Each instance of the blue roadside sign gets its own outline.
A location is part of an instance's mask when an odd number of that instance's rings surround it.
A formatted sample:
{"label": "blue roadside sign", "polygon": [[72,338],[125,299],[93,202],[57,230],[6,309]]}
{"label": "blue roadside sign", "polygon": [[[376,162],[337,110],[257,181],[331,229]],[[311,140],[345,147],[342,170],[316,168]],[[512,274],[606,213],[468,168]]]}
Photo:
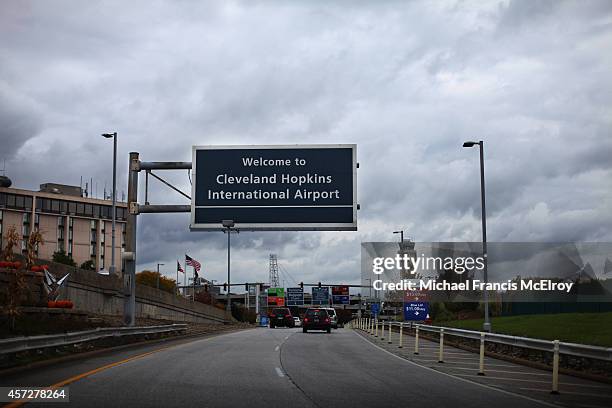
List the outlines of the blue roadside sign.
{"label": "blue roadside sign", "polygon": [[427,319],[429,315],[429,303],[425,302],[408,302],[404,304],[404,321],[423,321]]}
{"label": "blue roadside sign", "polygon": [[380,307],[381,306],[377,303],[371,305],[371,313],[376,316],[379,314]]}

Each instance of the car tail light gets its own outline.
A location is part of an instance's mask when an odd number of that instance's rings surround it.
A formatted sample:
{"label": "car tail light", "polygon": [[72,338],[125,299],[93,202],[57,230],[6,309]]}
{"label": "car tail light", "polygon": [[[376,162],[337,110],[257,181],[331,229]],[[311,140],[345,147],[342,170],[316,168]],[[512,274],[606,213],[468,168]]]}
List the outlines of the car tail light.
{"label": "car tail light", "polygon": [[329,323],[330,321],[329,317],[328,319],[327,317],[325,320],[326,323]]}
{"label": "car tail light", "polygon": [[272,317],[276,317],[276,315],[274,314],[269,315]]}
{"label": "car tail light", "polygon": [[304,318],[304,322],[308,322],[310,320],[308,318]]}
{"label": "car tail light", "polygon": [[291,314],[286,314],[285,317],[291,317]]}

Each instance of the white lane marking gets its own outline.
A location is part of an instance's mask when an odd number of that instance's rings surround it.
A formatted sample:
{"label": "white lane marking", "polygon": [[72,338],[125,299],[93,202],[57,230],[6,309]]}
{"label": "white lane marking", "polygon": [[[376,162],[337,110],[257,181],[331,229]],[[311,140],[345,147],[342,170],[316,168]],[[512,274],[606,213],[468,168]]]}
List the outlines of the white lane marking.
{"label": "white lane marking", "polygon": [[278,376],[282,378],[282,377],[286,376],[285,375],[281,369],[282,368],[276,367],[275,368],[276,372]]}
{"label": "white lane marking", "polygon": [[286,341],[289,337],[290,336],[285,336],[284,340],[285,339]]}
{"label": "white lane marking", "polygon": [[[485,368],[488,367],[503,367],[514,368],[516,369],[521,368],[513,365],[502,364],[488,363],[487,364],[485,360]],[[420,363],[426,363],[431,362],[438,363],[438,359],[426,359],[412,358],[413,361]],[[479,365],[479,363],[477,362],[463,362],[445,361],[445,364],[450,364],[473,365]]]}
{"label": "white lane marking", "polygon": [[[545,376],[549,377],[552,375],[549,373],[535,373],[527,371],[511,371],[503,370],[487,369],[485,364],[485,371],[488,372],[504,373],[511,374],[519,374],[525,376]],[[449,369],[462,370],[475,370],[475,368],[467,367],[449,367]]]}
{"label": "white lane marking", "polygon": [[278,345],[277,345],[274,350],[275,351],[279,351],[280,346]]}
{"label": "white lane marking", "polygon": [[505,390],[460,377],[436,370],[398,356],[371,342],[357,333],[353,332],[356,336],[360,338],[365,342],[397,359],[409,364],[414,365],[428,371],[452,378],[456,380],[466,382],[487,389],[523,399],[543,405],[556,408],[560,406],[513,392]]}
{"label": "white lane marking", "polygon": [[[563,390],[562,393],[565,394],[584,396],[590,396],[602,398],[607,399],[611,399],[612,395],[604,394],[593,393],[573,392]],[[550,393],[550,389],[528,388],[521,388],[519,389],[531,391],[536,391]]]}
{"label": "white lane marking", "polygon": [[[506,377],[495,377],[487,376],[483,377],[475,375],[461,374],[452,374],[454,375],[464,377],[470,377],[487,379],[507,381],[527,382],[536,383],[541,383],[550,384],[550,381],[545,381],[529,379],[521,379]],[[568,386],[581,387],[601,389],[609,389],[609,386],[574,383],[564,383],[560,382],[558,386]]]}

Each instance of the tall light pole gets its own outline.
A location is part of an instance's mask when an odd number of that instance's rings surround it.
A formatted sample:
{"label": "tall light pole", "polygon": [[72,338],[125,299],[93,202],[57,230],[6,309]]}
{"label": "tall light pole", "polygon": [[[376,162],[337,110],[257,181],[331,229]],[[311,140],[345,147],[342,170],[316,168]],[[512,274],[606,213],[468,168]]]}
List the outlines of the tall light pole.
{"label": "tall light pole", "polygon": [[[463,148],[469,148],[479,145],[480,161],[480,171],[481,193],[481,210],[482,232],[482,247],[484,264],[483,273],[483,277],[485,284],[488,282],[487,263],[487,250],[486,227],[486,216],[485,193],[484,159],[484,143],[482,140],[478,142],[468,141],[463,143]],[[484,290],[484,319],[483,330],[489,332],[491,331],[491,326],[489,314],[489,300],[488,291]]]}
{"label": "tall light pole", "polygon": [[158,290],[160,287],[160,271],[159,267],[165,265],[162,263],[157,263],[157,282],[156,286]]}
{"label": "tall light pole", "polygon": [[[226,308],[227,312],[231,313],[231,291],[230,272],[231,268],[230,267],[230,261],[231,241],[230,236],[231,238],[232,229],[235,224],[233,220],[222,220],[222,224],[227,234],[227,294],[227,301]],[[236,229],[235,231],[237,234],[238,232]]]}
{"label": "tall light pole", "polygon": [[116,218],[116,168],[117,146],[117,131],[112,133],[103,133],[102,136],[106,138],[113,138],[113,175],[112,198],[112,226],[111,249],[111,264],[109,270],[109,275],[111,276],[116,274],[115,267],[115,240]]}

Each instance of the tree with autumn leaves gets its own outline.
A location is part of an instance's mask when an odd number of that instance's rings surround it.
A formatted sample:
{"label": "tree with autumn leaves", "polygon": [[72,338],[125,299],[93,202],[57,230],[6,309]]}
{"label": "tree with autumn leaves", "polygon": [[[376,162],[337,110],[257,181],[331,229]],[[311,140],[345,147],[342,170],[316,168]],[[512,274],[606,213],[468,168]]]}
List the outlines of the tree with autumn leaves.
{"label": "tree with autumn leaves", "polygon": [[159,289],[171,293],[176,293],[176,284],[175,280],[166,277],[162,275],[155,271],[144,270],[136,274],[136,283],[152,287],[157,288],[157,280],[159,276]]}

